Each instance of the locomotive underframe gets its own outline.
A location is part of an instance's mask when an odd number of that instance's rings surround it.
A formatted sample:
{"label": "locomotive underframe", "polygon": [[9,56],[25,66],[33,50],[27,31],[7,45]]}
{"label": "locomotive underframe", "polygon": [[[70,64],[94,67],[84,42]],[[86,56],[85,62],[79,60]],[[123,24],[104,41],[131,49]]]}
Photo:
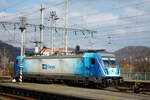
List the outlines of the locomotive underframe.
{"label": "locomotive underframe", "polygon": [[[104,78],[100,77],[88,77],[82,76],[66,75],[52,75],[36,74],[23,74],[23,81],[38,82],[56,83],[63,83],[71,85],[79,85],[91,87],[101,88],[105,88],[107,87],[119,85],[122,81],[122,77],[102,77]],[[18,75],[15,75],[12,77],[18,81],[19,81],[19,75],[17,74]]]}

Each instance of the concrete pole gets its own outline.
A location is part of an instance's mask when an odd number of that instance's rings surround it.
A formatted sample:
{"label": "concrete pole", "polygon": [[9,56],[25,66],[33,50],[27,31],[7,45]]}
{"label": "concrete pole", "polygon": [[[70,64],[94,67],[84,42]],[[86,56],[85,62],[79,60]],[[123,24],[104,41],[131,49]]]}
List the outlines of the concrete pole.
{"label": "concrete pole", "polygon": [[51,44],[52,54],[54,52],[55,46],[55,24],[56,20],[60,19],[58,18],[55,11],[51,11],[50,14],[52,19],[51,28],[52,26],[51,31]]}
{"label": "concrete pole", "polygon": [[41,14],[41,19],[40,32],[40,48],[42,51],[43,47],[43,37],[44,25],[44,12],[45,8],[43,6],[43,1],[41,4],[41,10],[40,8]]}
{"label": "concrete pole", "polygon": [[67,56],[68,46],[68,0],[65,0],[65,52]]}
{"label": "concrete pole", "polygon": [[20,20],[21,23],[19,24],[21,24],[19,29],[21,30],[21,58],[20,71],[20,75],[19,80],[21,84],[22,82],[22,77],[23,73],[22,72],[23,62],[24,50],[25,50],[24,47],[24,38],[25,34],[24,36],[25,24],[26,18],[25,17],[21,17]]}
{"label": "concrete pole", "polygon": [[[65,29],[62,29],[62,49],[65,50],[65,42],[64,44],[65,40],[65,36],[64,38],[65,34],[64,36],[65,32]],[[62,24],[64,28],[65,26],[64,21],[64,17],[62,20]]]}
{"label": "concrete pole", "polygon": [[52,54],[54,51],[54,31],[55,33],[54,24],[54,15],[52,13],[54,12],[51,12],[52,21],[51,26],[52,26],[51,35],[51,44]]}
{"label": "concrete pole", "polygon": [[21,21],[21,25],[19,29],[21,30],[21,56],[24,56],[24,51],[25,49],[24,46],[25,48],[24,44],[25,36],[24,32],[25,28],[25,22],[26,18],[25,17],[21,17],[20,20]]}

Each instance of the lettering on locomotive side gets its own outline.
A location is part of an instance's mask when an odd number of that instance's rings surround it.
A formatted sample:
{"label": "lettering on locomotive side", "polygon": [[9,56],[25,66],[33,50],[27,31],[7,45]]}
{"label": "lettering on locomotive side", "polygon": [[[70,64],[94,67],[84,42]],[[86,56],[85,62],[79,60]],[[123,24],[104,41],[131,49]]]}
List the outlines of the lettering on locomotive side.
{"label": "lettering on locomotive side", "polygon": [[56,66],[52,65],[44,64],[42,64],[42,69],[56,69]]}

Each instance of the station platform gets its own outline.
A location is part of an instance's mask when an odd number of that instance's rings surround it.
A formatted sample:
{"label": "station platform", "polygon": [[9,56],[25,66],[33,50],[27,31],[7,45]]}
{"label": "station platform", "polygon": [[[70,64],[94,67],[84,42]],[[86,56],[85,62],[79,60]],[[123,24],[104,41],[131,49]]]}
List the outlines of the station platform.
{"label": "station platform", "polygon": [[45,93],[49,94],[58,95],[58,97],[61,95],[69,97],[80,98],[80,100],[149,100],[150,96],[150,95],[137,94],[133,93],[114,92],[110,91],[95,89],[83,88],[67,86],[63,85],[51,84],[45,84],[29,83],[0,83],[0,87],[11,87],[11,89],[17,89],[15,88],[19,89],[32,91],[36,91]]}

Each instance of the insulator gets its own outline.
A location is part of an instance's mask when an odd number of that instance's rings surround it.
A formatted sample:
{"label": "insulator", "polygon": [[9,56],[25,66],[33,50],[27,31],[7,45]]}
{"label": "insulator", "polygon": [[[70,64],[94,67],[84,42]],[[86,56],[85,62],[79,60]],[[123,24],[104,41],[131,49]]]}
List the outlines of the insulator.
{"label": "insulator", "polygon": [[111,42],[108,42],[108,44],[111,44]]}
{"label": "insulator", "polygon": [[34,31],[36,32],[36,25]]}
{"label": "insulator", "polygon": [[76,31],[75,30],[75,35],[77,35]]}
{"label": "insulator", "polygon": [[55,32],[58,32],[56,28],[55,27]]}
{"label": "insulator", "polygon": [[7,30],[4,24],[2,24],[2,25],[6,32],[6,30]]}
{"label": "insulator", "polygon": [[86,33],[82,32],[83,35],[86,35],[84,34]]}
{"label": "insulator", "polygon": [[93,32],[91,32],[91,36],[93,39],[94,35],[93,37]]}

